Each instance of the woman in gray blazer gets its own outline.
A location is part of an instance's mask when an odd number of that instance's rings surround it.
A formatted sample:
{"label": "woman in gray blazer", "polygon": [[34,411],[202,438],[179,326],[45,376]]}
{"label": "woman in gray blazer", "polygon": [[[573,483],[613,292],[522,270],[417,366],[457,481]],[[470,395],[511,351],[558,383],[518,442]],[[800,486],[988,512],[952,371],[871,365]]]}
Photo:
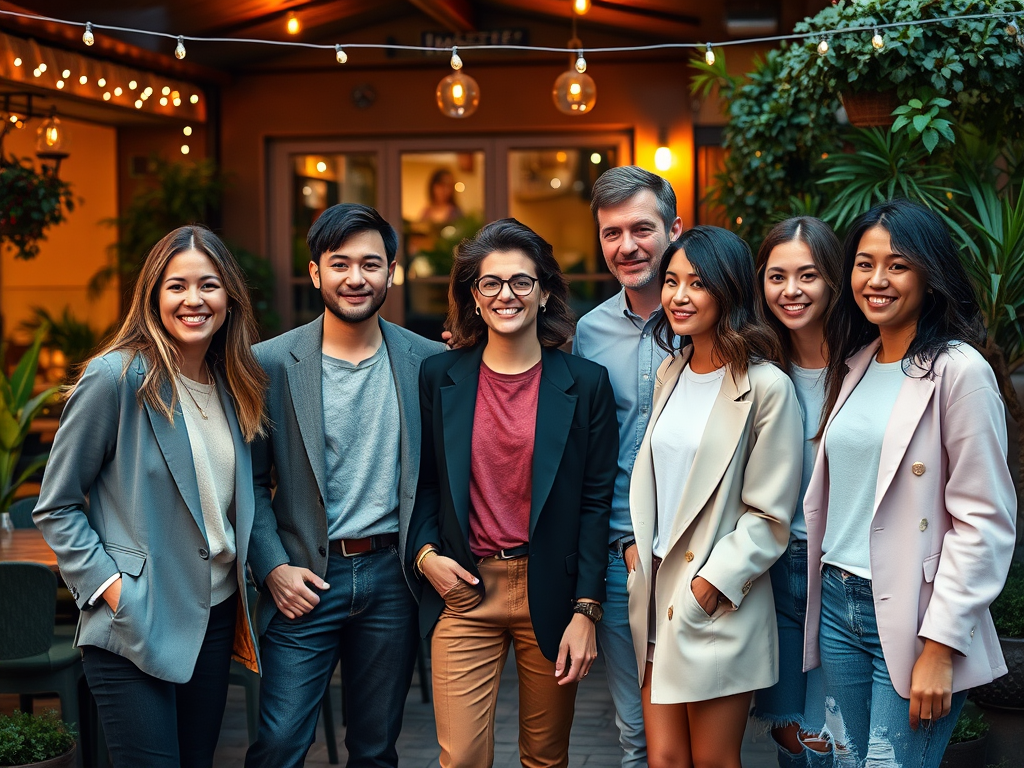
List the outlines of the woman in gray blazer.
{"label": "woman in gray blazer", "polygon": [[264,432],[264,376],[250,351],[257,334],[243,273],[222,242],[207,229],[191,226],[171,231],[148,253],[124,321],[112,340],[89,363],[71,391],[53,447],[33,518],[56,555],[64,580],[82,611],[76,638],[114,763],[118,767],[211,766],[226,700],[227,678],[232,655],[258,671],[254,636],[248,623],[243,571],[254,510],[249,442]]}

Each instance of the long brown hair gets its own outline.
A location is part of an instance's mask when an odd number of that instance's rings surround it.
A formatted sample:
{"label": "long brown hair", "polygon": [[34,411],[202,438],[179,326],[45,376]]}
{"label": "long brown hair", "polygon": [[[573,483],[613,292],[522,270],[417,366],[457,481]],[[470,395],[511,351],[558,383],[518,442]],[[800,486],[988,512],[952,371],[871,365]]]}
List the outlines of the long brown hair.
{"label": "long brown hair", "polygon": [[269,380],[250,349],[259,338],[244,275],[231,253],[217,236],[204,227],[194,225],[181,227],[169,233],[152,248],[143,264],[124,320],[113,337],[92,359],[117,351],[129,352],[124,356],[123,377],[135,356],[142,356],[147,364],[147,371],[137,394],[139,405],[148,404],[172,421],[177,401],[176,388],[172,386],[170,403],[161,396],[161,388],[173,381],[179,371],[181,359],[178,348],[161,321],[159,306],[159,289],[162,275],[171,259],[184,251],[195,250],[207,256],[216,267],[228,296],[228,312],[225,322],[213,337],[207,355],[207,364],[222,371],[233,399],[241,431],[247,443],[265,434],[267,419],[264,407],[264,394]]}
{"label": "long brown hair", "polygon": [[[776,362],[781,356],[781,348],[775,335],[759,320],[755,310],[753,261],[748,244],[734,233],[719,227],[700,225],[687,230],[675,241],[669,244],[659,270],[660,282],[663,286],[673,254],[681,249],[700,278],[707,292],[717,305],[720,315],[713,334],[713,357],[719,359],[735,371],[745,373],[750,362],[759,361]],[[678,353],[667,312],[663,312],[654,329],[658,344],[671,354]]]}
{"label": "long brown hair", "polygon": [[759,249],[755,261],[756,278],[754,287],[756,296],[755,309],[759,319],[775,333],[781,346],[782,358],[776,361],[788,373],[792,355],[792,338],[789,330],[767,307],[764,285],[767,263],[774,248],[797,240],[807,246],[811,254],[813,264],[830,291],[829,299],[823,318],[823,330],[827,325],[839,301],[842,282],[843,253],[841,244],[831,227],[819,219],[805,216],[786,219],[772,227]]}
{"label": "long brown hair", "polygon": [[545,311],[538,314],[537,333],[542,347],[560,347],[572,337],[575,327],[575,318],[568,304],[568,283],[553,254],[551,245],[529,228],[513,218],[505,218],[491,223],[482,228],[473,239],[464,240],[456,247],[450,283],[449,304],[446,326],[452,335],[451,346],[457,348],[473,346],[487,339],[487,326],[475,310],[476,305],[472,292],[473,285],[479,274],[480,263],[491,253],[517,251],[527,256],[534,264],[538,272],[539,289],[549,294]]}

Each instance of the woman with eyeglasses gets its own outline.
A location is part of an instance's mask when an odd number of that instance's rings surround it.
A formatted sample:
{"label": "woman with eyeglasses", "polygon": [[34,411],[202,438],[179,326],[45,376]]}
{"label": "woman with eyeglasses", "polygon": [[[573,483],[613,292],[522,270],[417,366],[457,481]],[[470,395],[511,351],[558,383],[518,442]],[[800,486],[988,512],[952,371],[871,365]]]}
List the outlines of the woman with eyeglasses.
{"label": "woman with eyeglasses", "polygon": [[520,758],[528,768],[566,766],[577,685],[597,658],[595,624],[601,619],[610,506],[617,461],[617,425],[613,395],[605,368],[558,350],[574,332],[566,282],[547,242],[515,219],[504,219],[488,225],[456,249],[451,282],[448,322],[453,350],[426,360],[421,368],[422,448],[419,484],[409,532],[408,561],[425,582],[419,611],[424,637],[433,629],[432,664],[435,715],[442,767],[482,768],[493,763],[495,706],[500,675],[510,647],[514,647],[519,682]]}

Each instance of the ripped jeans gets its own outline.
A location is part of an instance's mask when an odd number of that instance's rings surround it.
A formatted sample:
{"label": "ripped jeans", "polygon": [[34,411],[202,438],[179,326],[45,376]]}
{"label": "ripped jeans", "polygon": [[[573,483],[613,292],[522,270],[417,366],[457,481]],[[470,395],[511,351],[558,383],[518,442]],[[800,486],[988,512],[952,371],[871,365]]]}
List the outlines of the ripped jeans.
{"label": "ripped jeans", "polygon": [[914,731],[909,727],[909,701],[899,696],[892,685],[883,655],[875,614],[871,581],[847,573],[833,566],[825,565],[822,572],[821,618],[819,643],[826,695],[825,729],[835,745],[834,768],[938,768],[946,746],[966,697],[967,691],[953,693],[950,714]]}

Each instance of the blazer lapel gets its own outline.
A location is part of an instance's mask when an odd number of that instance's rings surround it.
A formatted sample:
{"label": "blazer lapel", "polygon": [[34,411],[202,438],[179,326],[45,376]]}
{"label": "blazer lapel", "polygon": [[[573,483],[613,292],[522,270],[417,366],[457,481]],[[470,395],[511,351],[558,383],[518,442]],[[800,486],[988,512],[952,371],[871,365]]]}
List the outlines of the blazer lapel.
{"label": "blazer lapel", "polygon": [[911,366],[910,375],[904,380],[890,416],[883,439],[877,475],[875,500],[873,514],[877,511],[879,505],[893,479],[921,419],[930,401],[935,385],[933,378],[922,378],[925,372],[916,366]]}
{"label": "blazer lapel", "polygon": [[287,368],[289,391],[295,416],[306,452],[317,483],[320,496],[325,498],[325,441],[322,393],[322,364],[321,351],[323,320],[322,315],[319,320],[308,325],[304,334],[291,352],[296,362]]}
{"label": "blazer lapel", "polygon": [[387,350],[398,399],[400,426],[400,450],[399,509],[401,541],[399,551],[404,551],[405,542],[404,537],[409,525],[415,493],[414,478],[417,474],[411,470],[419,465],[418,445],[409,435],[420,435],[420,408],[418,388],[418,374],[421,358],[413,350],[409,342],[398,333],[391,324],[380,319],[380,325]]}
{"label": "blazer lapel", "polygon": [[719,393],[712,408],[707,424],[711,429],[705,428],[675,516],[669,546],[670,550],[697,514],[701,511],[716,488],[733,458],[746,424],[751,405],[749,401],[740,399],[749,391],[749,381],[745,373],[737,375],[732,368],[727,368]]}
{"label": "blazer lapel", "polygon": [[479,373],[484,344],[468,350],[447,371],[451,384],[440,387],[445,458],[449,487],[456,515],[467,541],[469,534],[469,490],[471,463],[472,432]]}
{"label": "blazer lapel", "polygon": [[542,353],[542,374],[539,388],[532,470],[532,489],[529,533],[531,538],[540,513],[546,502],[559,468],[571,426],[577,400],[577,395],[566,392],[576,383],[564,361],[554,350],[544,349]]}
{"label": "blazer lapel", "polygon": [[218,393],[231,433],[235,456],[235,485],[234,500],[235,516],[234,525],[236,536],[238,558],[244,562],[247,552],[247,547],[253,523],[253,514],[247,511],[254,509],[254,492],[252,478],[251,452],[242,435],[233,398],[228,391],[225,379],[217,372]]}
{"label": "blazer lapel", "polygon": [[[165,415],[157,411],[147,402],[145,407],[158,444],[173,478],[185,503],[205,539],[206,533],[190,442],[180,403],[175,406],[173,423],[169,422]],[[165,382],[161,390],[161,396],[167,403],[171,399],[171,383]]]}

